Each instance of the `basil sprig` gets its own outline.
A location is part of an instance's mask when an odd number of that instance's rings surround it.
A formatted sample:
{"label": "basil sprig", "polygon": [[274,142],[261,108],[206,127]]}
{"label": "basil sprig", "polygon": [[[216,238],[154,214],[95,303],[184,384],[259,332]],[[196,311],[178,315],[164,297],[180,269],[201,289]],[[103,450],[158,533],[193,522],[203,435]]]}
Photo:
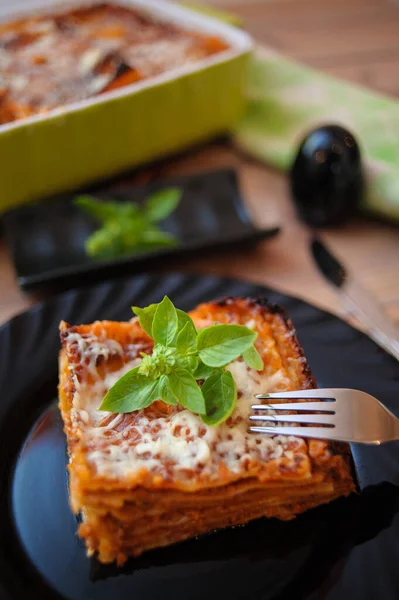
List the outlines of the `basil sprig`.
{"label": "basil sprig", "polygon": [[198,331],[189,315],[175,307],[166,295],[161,303],[151,305],[145,308],[132,307],[143,329],[155,341],[152,355],[141,353],[142,359],[141,364],[124,375],[110,388],[99,409],[117,413],[124,413],[142,409],[159,399],[170,405],[180,404],[194,413],[199,414],[205,424],[215,426],[226,420],[233,412],[237,397],[236,385],[232,375],[226,368],[229,363],[241,356],[249,367],[258,370],[263,370],[263,361],[254,345],[257,333],[242,325],[230,324],[216,324]]}
{"label": "basil sprig", "polygon": [[168,217],[176,208],[180,201],[182,194],[182,190],[175,188],[168,188],[156,192],[147,198],[143,205],[132,202],[103,201],[87,195],[78,196],[75,200],[75,204],[82,210],[101,224],[100,228],[90,235],[85,242],[85,249],[89,256],[100,258],[115,258],[123,256],[151,251],[177,245],[177,240],[175,236],[160,229],[159,223]]}

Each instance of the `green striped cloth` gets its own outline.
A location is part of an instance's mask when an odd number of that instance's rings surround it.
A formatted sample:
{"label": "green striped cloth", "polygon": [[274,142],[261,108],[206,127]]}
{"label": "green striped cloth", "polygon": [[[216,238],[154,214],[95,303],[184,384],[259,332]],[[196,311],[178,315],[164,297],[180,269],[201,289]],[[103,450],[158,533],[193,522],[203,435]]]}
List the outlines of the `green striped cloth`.
{"label": "green striped cloth", "polygon": [[[236,144],[248,153],[270,165],[288,171],[302,137],[311,129],[322,124],[339,124],[349,129],[356,137],[361,147],[368,180],[367,192],[362,209],[399,223],[399,103],[395,100],[330,76],[289,59],[273,51],[261,48],[255,54],[251,60],[246,91],[248,103],[245,115],[234,132]],[[213,16],[238,24],[231,15],[217,11]],[[194,9],[202,8],[195,4]],[[207,6],[208,15],[212,13]]]}
{"label": "green striped cloth", "polygon": [[248,103],[246,113],[235,131],[236,144],[248,153],[279,169],[286,170],[290,167],[302,137],[312,128],[320,124],[341,124],[353,132],[361,146],[368,180],[367,193],[363,202],[363,209],[399,223],[399,103],[394,100],[324,74],[285,58],[273,52],[265,52],[253,56],[250,66],[247,88]]}

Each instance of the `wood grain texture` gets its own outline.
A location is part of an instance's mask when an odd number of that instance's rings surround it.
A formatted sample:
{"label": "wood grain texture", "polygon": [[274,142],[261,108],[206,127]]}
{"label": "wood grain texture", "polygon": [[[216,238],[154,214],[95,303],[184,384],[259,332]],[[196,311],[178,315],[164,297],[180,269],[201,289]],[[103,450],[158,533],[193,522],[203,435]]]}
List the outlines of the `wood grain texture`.
{"label": "wood grain texture", "polygon": [[315,0],[251,0],[247,2],[240,0],[211,0],[207,3],[223,8],[229,8],[242,18],[246,27],[258,41],[309,65],[321,69],[338,77],[362,84],[379,91],[395,96],[399,96],[399,80],[397,76],[399,64],[399,2],[394,0],[335,0],[331,2]]}
{"label": "wood grain texture", "polygon": [[[399,3],[382,0],[339,0],[329,3],[318,0],[269,0],[263,1],[213,0],[214,5],[234,10],[245,19],[248,30],[261,42],[317,68],[395,96],[399,96]],[[180,270],[238,277],[270,286],[300,297],[340,315],[344,314],[335,294],[316,271],[308,250],[309,231],[297,218],[289,196],[286,177],[243,155],[225,143],[212,143],[176,159],[172,159],[152,169],[145,169],[130,178],[137,183],[155,177],[163,177],[221,167],[235,167],[238,171],[244,198],[257,223],[261,225],[282,225],[283,233],[273,240],[264,242],[251,250],[216,254],[209,258],[174,261],[162,266],[163,270]],[[359,219],[340,229],[330,229],[323,234],[325,240],[364,286],[374,293],[388,313],[399,323],[399,228],[369,220]],[[37,301],[19,292],[4,245],[0,245],[0,323]]]}

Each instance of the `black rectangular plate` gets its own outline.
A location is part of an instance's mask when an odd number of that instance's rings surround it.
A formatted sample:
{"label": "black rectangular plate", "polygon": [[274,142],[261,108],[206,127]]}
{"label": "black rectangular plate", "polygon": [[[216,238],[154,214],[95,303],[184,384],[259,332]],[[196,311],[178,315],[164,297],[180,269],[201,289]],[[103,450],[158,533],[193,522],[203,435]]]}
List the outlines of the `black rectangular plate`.
{"label": "black rectangular plate", "polygon": [[184,189],[182,200],[175,212],[161,225],[165,230],[176,235],[180,241],[178,246],[149,253],[109,260],[89,258],[85,253],[84,242],[97,226],[94,220],[75,206],[71,194],[12,209],[3,216],[3,228],[10,255],[14,262],[19,284],[24,290],[35,291],[41,289],[64,289],[135,272],[155,266],[159,268],[168,259],[246,244],[253,243],[278,233],[279,228],[259,229],[253,225],[242,201],[235,171],[231,170],[220,170],[188,176],[175,178],[142,186],[125,186],[114,191],[93,191],[93,195],[106,199],[113,198],[123,201],[127,199],[142,202],[151,192],[164,187],[176,186]]}

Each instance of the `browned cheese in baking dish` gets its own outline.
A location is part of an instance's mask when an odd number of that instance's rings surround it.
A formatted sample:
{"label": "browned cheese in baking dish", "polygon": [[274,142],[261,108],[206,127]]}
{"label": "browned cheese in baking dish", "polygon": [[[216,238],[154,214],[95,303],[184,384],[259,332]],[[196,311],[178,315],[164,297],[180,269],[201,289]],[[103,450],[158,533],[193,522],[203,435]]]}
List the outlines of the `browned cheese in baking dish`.
{"label": "browned cheese in baking dish", "polygon": [[112,4],[101,3],[54,14],[33,16],[0,25],[0,124],[47,112],[53,109],[140,81],[192,63],[227,49],[228,45],[216,36],[197,33],[148,15],[134,8]]}

